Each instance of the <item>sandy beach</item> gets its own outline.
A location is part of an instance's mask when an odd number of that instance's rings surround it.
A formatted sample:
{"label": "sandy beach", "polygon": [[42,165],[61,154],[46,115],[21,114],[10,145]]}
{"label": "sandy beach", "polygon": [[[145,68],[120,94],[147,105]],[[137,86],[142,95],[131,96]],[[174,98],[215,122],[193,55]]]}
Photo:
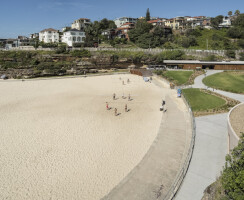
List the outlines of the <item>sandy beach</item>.
{"label": "sandy beach", "polygon": [[[0,88],[1,93],[0,104],[0,199],[75,199],[96,200],[102,198],[122,180],[142,159],[147,152],[157,135],[163,113],[159,111],[160,104],[164,95],[159,87],[151,83],[144,82],[141,76],[129,75],[112,75],[96,77],[25,81],[0,81]],[[122,99],[123,92],[127,98],[130,93],[132,100]],[[112,107],[110,111],[106,110],[106,101]],[[114,113],[115,106],[118,110],[119,115],[115,118]],[[117,100],[112,99],[112,94],[116,92]],[[130,112],[123,111],[126,103]],[[121,85],[123,79],[126,85]],[[131,80],[127,85],[127,78]]]}

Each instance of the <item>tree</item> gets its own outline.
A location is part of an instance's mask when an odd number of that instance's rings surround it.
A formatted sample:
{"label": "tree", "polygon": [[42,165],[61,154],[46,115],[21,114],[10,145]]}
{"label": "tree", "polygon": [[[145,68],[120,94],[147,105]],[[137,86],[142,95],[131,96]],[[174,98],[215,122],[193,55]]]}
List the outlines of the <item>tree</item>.
{"label": "tree", "polygon": [[224,169],[221,178],[221,183],[224,189],[224,191],[228,199],[238,200],[242,200],[244,196],[244,134],[242,134],[239,141],[238,146],[233,149],[231,153],[231,154],[226,156],[226,161]]}
{"label": "tree", "polygon": [[244,31],[241,27],[235,26],[233,27],[232,27],[227,31],[227,35],[232,38],[244,38]]}
{"label": "tree", "polygon": [[240,16],[240,11],[238,10],[236,10],[234,14],[238,16],[239,14]]}
{"label": "tree", "polygon": [[235,52],[234,50],[227,50],[225,54],[226,54],[227,57],[231,58],[235,58],[236,57]]}
{"label": "tree", "polygon": [[242,51],[239,55],[240,57],[240,61],[244,61],[244,53]]}
{"label": "tree", "polygon": [[232,11],[229,11],[228,14],[230,16],[232,16],[233,12],[232,14]]}
{"label": "tree", "polygon": [[238,16],[234,21],[233,24],[234,26],[244,28],[244,14],[241,14],[239,15]]}
{"label": "tree", "polygon": [[150,16],[150,12],[148,7],[146,14],[146,21],[150,21],[151,17]]}
{"label": "tree", "polygon": [[218,29],[220,23],[224,22],[223,21],[224,16],[223,15],[219,15],[214,18],[211,18],[211,24],[213,28]]}

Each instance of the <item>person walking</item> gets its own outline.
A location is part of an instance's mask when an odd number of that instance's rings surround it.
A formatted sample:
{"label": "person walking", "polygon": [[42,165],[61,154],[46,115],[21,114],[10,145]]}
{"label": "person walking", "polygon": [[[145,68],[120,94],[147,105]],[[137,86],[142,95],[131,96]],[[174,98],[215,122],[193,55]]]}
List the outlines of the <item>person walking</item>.
{"label": "person walking", "polygon": [[128,101],[130,101],[131,100],[130,93],[128,96]]}
{"label": "person walking", "polygon": [[117,108],[115,108],[114,111],[115,116],[117,116]]}
{"label": "person walking", "polygon": [[130,81],[131,80],[127,79],[127,83],[130,83]]}
{"label": "person walking", "polygon": [[125,104],[125,112],[127,112],[128,111],[127,106],[127,104]]}
{"label": "person walking", "polygon": [[113,100],[115,100],[116,96],[115,92],[113,95]]}
{"label": "person walking", "polygon": [[106,104],[106,109],[109,110],[109,106],[107,101]]}

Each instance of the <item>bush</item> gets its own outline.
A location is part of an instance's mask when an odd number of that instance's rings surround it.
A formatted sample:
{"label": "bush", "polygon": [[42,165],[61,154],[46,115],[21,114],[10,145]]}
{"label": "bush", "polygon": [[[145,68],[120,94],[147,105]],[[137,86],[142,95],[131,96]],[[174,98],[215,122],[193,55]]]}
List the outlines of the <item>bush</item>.
{"label": "bush", "polygon": [[214,55],[210,55],[206,57],[203,59],[206,61],[217,61],[217,57]]}
{"label": "bush", "polygon": [[235,52],[234,50],[227,50],[225,54],[227,57],[231,58],[235,58],[236,57]]}
{"label": "bush", "polygon": [[85,50],[75,50],[71,52],[71,54],[72,56],[81,58],[84,57],[91,57],[91,53],[87,50],[83,49]]}
{"label": "bush", "polygon": [[239,54],[240,58],[240,61],[244,61],[244,53],[243,52]]}
{"label": "bush", "polygon": [[244,39],[240,39],[238,42],[238,45],[242,48],[244,49]]}
{"label": "bush", "polygon": [[184,59],[185,54],[184,52],[179,50],[174,50],[176,51],[163,51],[163,52],[156,55],[156,62],[158,63],[162,63],[164,59],[165,60],[180,60]]}
{"label": "bush", "polygon": [[62,45],[63,46],[58,47],[56,51],[55,52],[55,53],[60,54],[67,53],[66,46]]}
{"label": "bush", "polygon": [[240,138],[238,146],[234,148],[230,155],[226,155],[226,161],[224,169],[221,178],[221,183],[224,189],[224,191],[228,199],[238,200],[242,200],[244,196],[244,133]]}

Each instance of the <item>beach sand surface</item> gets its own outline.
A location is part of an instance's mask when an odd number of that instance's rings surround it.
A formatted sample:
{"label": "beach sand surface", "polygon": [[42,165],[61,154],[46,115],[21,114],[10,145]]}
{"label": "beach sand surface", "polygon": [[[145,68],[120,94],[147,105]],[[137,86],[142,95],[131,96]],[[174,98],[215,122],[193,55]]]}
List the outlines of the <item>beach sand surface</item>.
{"label": "beach sand surface", "polygon": [[[1,93],[0,104],[0,199],[24,200],[29,199],[62,199],[97,200],[109,193],[142,159],[157,136],[163,112],[159,112],[160,104],[164,95],[159,87],[151,83],[144,82],[141,76],[129,75],[111,75],[109,76],[87,77],[60,79],[20,81],[0,81],[0,88]],[[123,94],[127,97],[130,93],[132,101],[121,98]],[[118,110],[119,115],[115,118],[114,113],[115,106]],[[106,110],[106,101],[111,106],[111,110]],[[112,100],[112,94],[116,92],[117,100]],[[129,112],[124,111],[125,104],[127,104]],[[121,85],[123,79],[126,85]],[[127,78],[131,80],[127,85]]]}

